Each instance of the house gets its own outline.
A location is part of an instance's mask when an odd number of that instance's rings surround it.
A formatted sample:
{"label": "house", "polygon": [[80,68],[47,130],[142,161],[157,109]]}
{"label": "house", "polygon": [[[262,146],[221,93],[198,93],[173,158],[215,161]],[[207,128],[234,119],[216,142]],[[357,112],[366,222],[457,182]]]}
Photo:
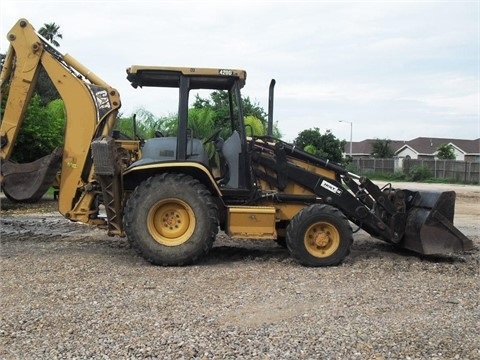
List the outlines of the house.
{"label": "house", "polygon": [[456,156],[456,160],[474,162],[480,160],[480,139],[472,140],[442,138],[418,137],[405,143],[402,147],[395,151],[395,156],[401,158],[422,159],[427,160],[436,158],[437,150],[441,145],[451,145]]}
{"label": "house", "polygon": [[[352,142],[352,158],[372,158],[372,148],[373,150],[372,144],[379,139],[368,139],[358,142]],[[390,148],[395,152],[401,147],[405,144],[405,141],[392,140],[388,140]],[[344,147],[344,155],[350,155],[350,142],[347,142]]]}
{"label": "house", "polygon": [[[480,139],[471,140],[444,138],[419,137],[408,141],[390,140],[389,146],[393,151],[395,157],[400,158],[423,159],[435,159],[438,147],[446,144],[452,146],[457,160],[471,162],[480,162]],[[367,158],[371,157],[372,149],[372,145],[377,139],[369,139],[358,142],[352,142],[352,158]],[[344,148],[344,154],[349,156],[350,150],[350,143],[347,143]]]}

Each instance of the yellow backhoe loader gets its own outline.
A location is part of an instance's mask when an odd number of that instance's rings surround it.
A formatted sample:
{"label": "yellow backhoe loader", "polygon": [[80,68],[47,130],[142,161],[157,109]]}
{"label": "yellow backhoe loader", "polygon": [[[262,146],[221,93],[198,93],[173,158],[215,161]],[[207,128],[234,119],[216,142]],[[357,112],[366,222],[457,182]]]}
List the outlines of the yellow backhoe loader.
{"label": "yellow backhoe loader", "polygon": [[[193,263],[208,253],[220,228],[232,238],[246,238],[282,242],[298,262],[307,266],[325,266],[338,264],[348,255],[353,239],[352,223],[375,237],[421,254],[441,254],[472,249],[473,245],[453,224],[455,193],[451,191],[442,193],[378,187],[367,178],[350,173],[342,166],[326,159],[313,156],[272,136],[273,80],[270,87],[268,136],[247,136],[240,92],[246,82],[246,72],[241,70],[144,66],[132,66],[127,69],[127,79],[134,88],[165,87],[178,89],[178,130],[175,136],[161,136],[143,141],[121,139],[114,128],[121,102],[117,91],[69,55],[62,54],[37,33],[27,20],[21,18],[6,35],[10,45],[0,77],[2,97],[8,92],[0,129],[1,143],[1,184],[6,195],[13,200],[30,201],[41,197],[60,169],[58,210],[68,219],[94,225],[106,226],[110,235],[127,236],[132,245],[146,260],[159,265],[183,265]],[[64,146],[48,157],[31,164],[12,164],[9,159],[41,66],[45,70],[65,103],[67,121]],[[188,125],[188,102],[190,91],[199,89],[221,90],[229,95],[231,129],[218,129],[205,141],[196,138]],[[209,142],[214,143],[219,161],[218,171],[213,170],[206,148]]]}

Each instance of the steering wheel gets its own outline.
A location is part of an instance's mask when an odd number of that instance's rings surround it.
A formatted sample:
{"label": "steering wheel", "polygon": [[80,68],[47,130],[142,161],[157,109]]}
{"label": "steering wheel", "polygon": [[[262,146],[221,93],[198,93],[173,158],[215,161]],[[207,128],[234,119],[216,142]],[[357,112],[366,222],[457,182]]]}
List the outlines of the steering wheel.
{"label": "steering wheel", "polygon": [[205,140],[203,142],[204,145],[210,142],[215,142],[219,137],[219,135],[222,129],[220,128],[216,130],[215,131],[210,137],[209,137]]}
{"label": "steering wheel", "polygon": [[156,138],[163,137],[164,137],[163,133],[158,130],[154,130],[156,131],[154,133]]}

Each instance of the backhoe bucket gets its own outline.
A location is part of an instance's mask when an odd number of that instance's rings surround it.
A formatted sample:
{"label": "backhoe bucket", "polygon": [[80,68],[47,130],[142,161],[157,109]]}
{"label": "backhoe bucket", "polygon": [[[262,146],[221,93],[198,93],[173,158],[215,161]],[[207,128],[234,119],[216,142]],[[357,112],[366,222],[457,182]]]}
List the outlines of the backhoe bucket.
{"label": "backhoe bucket", "polygon": [[473,242],[462,233],[453,225],[453,221],[455,209],[455,197],[456,195],[454,191],[439,192],[429,191],[418,191],[413,199],[411,208],[407,215],[406,229],[404,237],[399,245],[404,248],[423,254],[431,255],[438,254],[446,254],[456,252],[467,251],[473,249]]}
{"label": "backhoe bucket", "polygon": [[19,164],[8,161],[2,163],[1,170],[3,178],[1,186],[6,197],[12,201],[21,202],[38,202],[53,183],[57,173],[60,168],[63,150],[62,148],[56,148],[53,153],[30,163]]}

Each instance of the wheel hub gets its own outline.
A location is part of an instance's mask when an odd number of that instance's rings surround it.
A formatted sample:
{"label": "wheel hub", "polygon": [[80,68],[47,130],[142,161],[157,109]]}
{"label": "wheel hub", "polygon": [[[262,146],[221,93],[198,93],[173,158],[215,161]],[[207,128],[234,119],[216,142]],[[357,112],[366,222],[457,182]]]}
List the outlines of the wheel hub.
{"label": "wheel hub", "polygon": [[315,243],[317,247],[323,247],[327,246],[329,242],[329,238],[328,234],[324,232],[321,232],[317,234],[315,239]]}
{"label": "wheel hub", "polygon": [[178,227],[181,222],[180,216],[177,212],[172,211],[167,213],[164,216],[164,226],[170,229],[171,231],[174,228]]}
{"label": "wheel hub", "polygon": [[316,257],[322,258],[327,257],[334,253],[339,246],[340,242],[340,235],[338,231],[335,226],[330,223],[326,222],[319,222],[310,226],[306,232],[305,235],[304,241],[306,249],[310,254]]}
{"label": "wheel hub", "polygon": [[165,199],[154,206],[149,213],[147,224],[149,231],[153,238],[162,245],[171,246],[179,245],[188,240],[193,233],[195,226],[195,217],[190,206],[184,202],[178,199]]}

